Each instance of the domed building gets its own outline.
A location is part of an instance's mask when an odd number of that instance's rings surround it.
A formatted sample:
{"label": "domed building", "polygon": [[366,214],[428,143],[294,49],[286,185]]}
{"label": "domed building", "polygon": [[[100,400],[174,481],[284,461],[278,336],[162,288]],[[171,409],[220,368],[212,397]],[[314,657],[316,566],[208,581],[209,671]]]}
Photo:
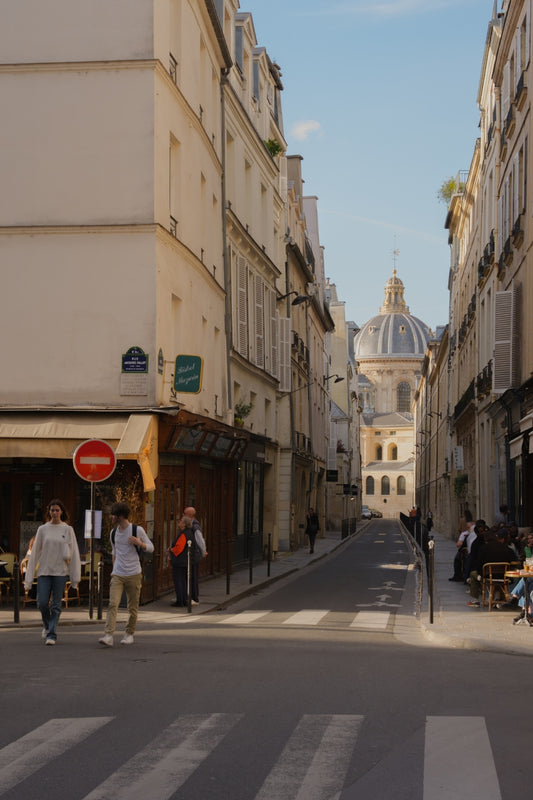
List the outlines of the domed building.
{"label": "domed building", "polygon": [[431,331],[425,323],[410,314],[404,298],[404,286],[394,268],[392,276],[385,285],[385,298],[379,313],[364,324],[354,338],[355,358],[359,366],[359,398],[362,409],[360,432],[362,467],[362,503],[381,512],[384,517],[397,517],[400,512],[407,513],[414,503],[414,452],[412,403]]}

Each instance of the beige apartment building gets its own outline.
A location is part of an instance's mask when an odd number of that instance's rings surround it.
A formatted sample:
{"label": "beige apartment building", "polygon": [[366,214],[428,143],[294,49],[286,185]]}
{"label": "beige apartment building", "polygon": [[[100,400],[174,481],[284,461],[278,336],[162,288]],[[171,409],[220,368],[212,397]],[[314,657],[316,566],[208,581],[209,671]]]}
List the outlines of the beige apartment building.
{"label": "beige apartment building", "polygon": [[3,110],[0,205],[1,319],[7,345],[0,354],[0,545],[23,554],[50,497],[60,496],[70,509],[77,532],[83,538],[84,514],[90,503],[90,486],[75,474],[71,458],[79,442],[97,437],[112,444],[119,463],[111,479],[98,485],[97,501],[104,510],[119,486],[142,498],[141,517],[156,545],[154,562],[145,575],[144,598],[155,596],[171,584],[164,556],[184,505],[196,506],[210,552],[201,570],[214,573],[246,558],[261,557],[268,532],[275,548],[290,532],[279,532],[279,431],[283,429],[284,393],[291,390],[291,331],[277,301],[285,289],[287,191],[279,69],[257,43],[251,15],[239,11],[238,0],[119,0],[115,2],[58,0],[50,10],[37,0],[21,0],[0,9],[0,95]]}
{"label": "beige apartment building", "polygon": [[[450,535],[456,534],[459,517],[467,507],[475,517],[481,517],[491,524],[501,504],[509,506],[509,517],[522,526],[531,526],[533,473],[530,438],[533,403],[531,376],[533,372],[533,332],[528,311],[531,299],[531,151],[531,28],[532,2],[528,1],[503,2],[500,12],[496,7],[489,23],[479,85],[480,132],[467,175],[459,175],[446,220],[451,248],[449,337],[447,341],[450,379],[447,409],[437,407],[445,415],[449,453],[450,511],[442,516],[450,518]],[[422,421],[425,415],[421,392],[417,412]]]}

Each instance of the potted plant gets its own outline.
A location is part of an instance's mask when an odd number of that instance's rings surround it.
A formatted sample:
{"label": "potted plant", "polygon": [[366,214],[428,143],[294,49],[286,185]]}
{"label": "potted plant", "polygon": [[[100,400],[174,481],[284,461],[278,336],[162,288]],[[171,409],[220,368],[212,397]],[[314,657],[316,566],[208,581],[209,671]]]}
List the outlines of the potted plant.
{"label": "potted plant", "polygon": [[253,404],[251,403],[236,403],[234,406],[234,422],[236,426],[242,427],[244,423],[244,419],[250,414],[253,408]]}

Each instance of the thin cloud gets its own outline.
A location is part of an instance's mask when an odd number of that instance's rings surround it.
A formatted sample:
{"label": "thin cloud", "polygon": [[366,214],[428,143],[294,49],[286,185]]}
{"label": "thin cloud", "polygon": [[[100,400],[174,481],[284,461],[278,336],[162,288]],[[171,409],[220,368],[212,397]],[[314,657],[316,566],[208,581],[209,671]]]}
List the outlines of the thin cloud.
{"label": "thin cloud", "polygon": [[462,4],[465,0],[433,0],[429,3],[425,0],[388,0],[384,2],[376,2],[370,3],[366,0],[350,2],[338,3],[326,8],[302,12],[306,16],[347,16],[364,14],[376,17],[395,17],[434,12]]}
{"label": "thin cloud", "polygon": [[424,231],[420,231],[399,226],[382,220],[378,220],[331,210],[321,208],[321,213],[329,214],[335,216],[370,225],[390,230],[398,234],[402,234],[432,243],[442,245],[443,237],[439,237],[428,233]]}
{"label": "thin cloud", "polygon": [[321,130],[321,126],[319,122],[315,120],[304,120],[294,124],[291,129],[291,135],[296,139],[300,141],[306,140],[310,134]]}

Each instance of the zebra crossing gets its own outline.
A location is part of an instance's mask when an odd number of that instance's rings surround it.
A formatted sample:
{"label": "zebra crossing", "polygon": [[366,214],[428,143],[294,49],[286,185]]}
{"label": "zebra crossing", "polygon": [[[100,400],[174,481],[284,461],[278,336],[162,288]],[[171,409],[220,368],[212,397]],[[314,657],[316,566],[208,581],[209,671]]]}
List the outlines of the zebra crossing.
{"label": "zebra crossing", "polygon": [[[249,793],[250,800],[337,800],[357,797],[357,782],[345,787],[348,770],[357,759],[357,747],[365,720],[362,714],[303,714],[289,732],[274,763],[267,765],[268,773]],[[220,745],[226,745],[246,715],[238,713],[181,714],[152,740],[84,796],[84,800],[170,800],[195,773],[205,770],[211,779],[210,768],[204,763]],[[502,800],[493,754],[484,717],[427,716],[425,723],[423,757],[423,784],[419,796],[426,800],[447,800],[451,797],[469,798],[482,797],[486,800]],[[39,770],[49,769],[51,764],[76,745],[98,734],[115,716],[52,719],[0,750],[0,797],[29,778],[38,779]],[[226,787],[221,782],[219,795],[213,790],[212,798],[228,796]],[[254,746],[261,747],[261,729],[254,732]]]}
{"label": "zebra crossing", "polygon": [[[326,609],[304,609],[294,613],[276,612],[269,610],[247,611],[219,616],[211,614],[201,615],[169,615],[168,619],[179,626],[193,623],[205,626],[217,625],[242,626],[258,624],[307,627],[328,626],[328,625],[350,629],[386,631],[391,620],[391,613],[384,610],[365,610],[350,614],[334,612]],[[384,602],[377,602],[378,607],[387,606],[397,608],[396,604]],[[147,620],[146,614],[142,619]]]}

